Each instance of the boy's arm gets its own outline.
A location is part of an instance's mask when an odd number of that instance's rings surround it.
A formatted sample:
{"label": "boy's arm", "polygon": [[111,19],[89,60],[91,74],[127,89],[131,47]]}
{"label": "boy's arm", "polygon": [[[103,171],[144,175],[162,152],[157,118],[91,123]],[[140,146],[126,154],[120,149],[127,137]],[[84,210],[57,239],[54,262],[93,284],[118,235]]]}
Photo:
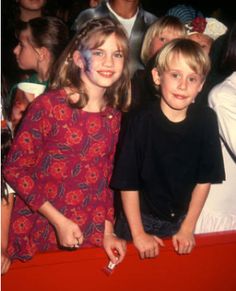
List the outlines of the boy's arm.
{"label": "boy's arm", "polygon": [[155,236],[146,233],[143,227],[139,203],[139,195],[138,191],[121,191],[121,194],[123,206],[130,228],[133,239],[133,243],[138,250],[141,258],[151,258],[157,256],[159,253],[159,243],[162,247],[164,245],[162,240]]}
{"label": "boy's arm", "polygon": [[203,184],[197,184],[194,189],[192,193],[192,197],[190,202],[188,211],[186,216],[182,223],[179,231],[172,237],[173,245],[175,249],[179,254],[183,254],[190,253],[195,245],[194,232],[195,226],[197,222],[197,220],[200,214],[205,202],[210,189],[210,183],[205,183]]}

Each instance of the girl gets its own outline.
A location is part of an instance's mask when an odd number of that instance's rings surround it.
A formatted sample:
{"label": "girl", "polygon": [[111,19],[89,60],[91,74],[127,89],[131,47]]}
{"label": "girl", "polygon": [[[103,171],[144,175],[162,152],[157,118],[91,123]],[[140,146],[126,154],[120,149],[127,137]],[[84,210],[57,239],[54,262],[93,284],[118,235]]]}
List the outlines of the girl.
{"label": "girl", "polygon": [[16,35],[22,24],[23,25],[31,19],[40,17],[48,14],[47,4],[47,0],[12,0],[10,1],[2,1],[2,18],[4,25],[1,36],[2,42],[5,45],[1,47],[2,57],[2,72],[5,77],[7,82],[8,90],[19,80],[24,73],[17,65],[13,52],[13,50],[17,43]]}
{"label": "girl", "polygon": [[[67,44],[69,38],[67,26],[59,19],[55,17],[40,17],[32,19],[27,22],[23,23],[19,32],[18,37],[19,42],[15,48],[14,53],[19,67],[24,71],[31,70],[35,72],[34,74],[27,78],[24,82],[42,84],[47,87],[53,65],[55,61],[59,56]],[[29,99],[21,90],[16,90],[15,97],[12,101],[11,98],[18,84],[16,84],[12,89],[9,97],[8,103],[13,103],[12,107],[11,118],[13,127],[14,129],[21,119],[23,113],[26,109],[29,103]]]}
{"label": "girl", "polygon": [[193,103],[203,84],[210,67],[209,59],[199,45],[193,41],[185,39],[175,39],[165,45],[157,56],[155,61],[156,65],[152,72],[154,83],[161,88],[161,95],[159,99],[131,117],[128,125],[124,132],[111,186],[121,191],[122,201],[127,220],[121,212],[117,220],[117,234],[126,239],[132,239],[142,258],[148,258],[157,256],[159,252],[159,245],[163,245],[162,237],[172,236],[174,249],[180,254],[187,254],[191,252],[195,244],[193,233],[197,219],[205,202],[211,183],[221,182],[224,178],[223,162],[219,140],[216,116],[211,108],[200,108]]}
{"label": "girl", "polygon": [[[12,216],[8,251],[12,259],[29,260],[36,252],[57,249],[61,247],[72,249],[80,247],[103,246],[113,263],[118,263],[123,260],[125,253],[125,243],[113,234],[113,191],[108,187],[113,164],[113,159],[117,141],[121,114],[119,110],[124,110],[128,104],[128,40],[121,26],[116,24],[110,19],[103,19],[94,19],[85,23],[71,41],[58,61],[58,65],[53,76],[52,86],[54,90],[38,97],[31,105],[15,138],[4,167],[5,178],[18,194]],[[118,259],[113,252],[114,248],[119,253]]]}
{"label": "girl", "polygon": [[[67,44],[68,38],[68,30],[65,24],[60,20],[54,17],[38,17],[22,23],[18,38],[19,42],[15,48],[14,51],[19,67],[23,70],[32,70],[36,72],[23,82],[42,84],[47,87],[53,64]],[[13,130],[12,135],[15,133],[25,111],[34,96],[22,91],[17,88],[18,84],[12,87],[11,94],[7,97],[14,95],[13,103],[11,113],[9,113],[9,104],[5,104],[6,100],[3,100],[3,109],[6,109],[5,117],[5,123],[10,126],[6,128]],[[10,265],[3,262],[10,262],[7,253],[7,247],[9,224],[9,220],[14,200],[13,196],[14,192],[11,188],[11,190],[6,192],[8,199],[2,199],[1,207],[2,209],[2,224],[1,228],[2,232],[2,272],[6,272],[9,266]],[[10,187],[6,183],[4,188]],[[5,159],[5,151],[2,155]],[[10,122],[8,120],[10,114]],[[3,177],[1,181],[5,181]]]}

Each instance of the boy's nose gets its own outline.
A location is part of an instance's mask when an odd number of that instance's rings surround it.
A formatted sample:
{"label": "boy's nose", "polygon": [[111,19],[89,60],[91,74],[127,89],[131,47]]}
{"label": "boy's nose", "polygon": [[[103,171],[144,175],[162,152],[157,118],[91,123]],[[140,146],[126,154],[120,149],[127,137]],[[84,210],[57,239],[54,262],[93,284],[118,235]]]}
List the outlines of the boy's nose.
{"label": "boy's nose", "polygon": [[187,87],[187,80],[185,79],[181,79],[179,84],[179,88],[183,90],[185,90]]}

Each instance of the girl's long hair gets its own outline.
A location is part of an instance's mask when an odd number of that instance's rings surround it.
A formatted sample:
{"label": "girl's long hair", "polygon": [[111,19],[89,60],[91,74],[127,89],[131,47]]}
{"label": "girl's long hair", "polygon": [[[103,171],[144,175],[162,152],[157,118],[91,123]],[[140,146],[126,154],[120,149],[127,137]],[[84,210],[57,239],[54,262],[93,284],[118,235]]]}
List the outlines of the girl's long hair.
{"label": "girl's long hair", "polygon": [[70,42],[55,64],[55,70],[52,74],[52,81],[50,85],[51,89],[57,89],[65,87],[71,87],[74,93],[78,93],[79,97],[77,103],[68,96],[68,101],[73,107],[82,108],[88,103],[88,97],[86,93],[86,89],[80,77],[80,68],[73,63],[73,54],[76,50],[80,51],[89,50],[97,48],[103,44],[108,36],[114,33],[116,35],[120,48],[124,55],[124,67],[121,76],[111,87],[107,88],[105,95],[107,105],[121,110],[126,111],[130,102],[129,89],[129,84],[128,55],[128,40],[125,32],[121,25],[110,18],[102,18],[98,19],[93,19],[88,21],[83,25]]}
{"label": "girl's long hair", "polygon": [[48,16],[40,17],[31,19],[27,22],[23,22],[18,28],[17,35],[22,31],[29,29],[31,33],[31,37],[30,37],[29,41],[34,48],[39,48],[43,47],[47,48],[50,53],[51,57],[51,65],[49,69],[49,76],[51,72],[52,67],[65,48],[68,43],[69,39],[69,31],[65,23],[60,19],[56,17]]}

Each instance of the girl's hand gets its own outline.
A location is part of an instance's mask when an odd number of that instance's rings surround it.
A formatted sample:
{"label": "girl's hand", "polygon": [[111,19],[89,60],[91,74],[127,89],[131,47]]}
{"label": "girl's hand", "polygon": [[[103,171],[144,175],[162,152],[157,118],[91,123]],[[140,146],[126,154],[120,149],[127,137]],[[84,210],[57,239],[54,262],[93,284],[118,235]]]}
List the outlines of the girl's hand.
{"label": "girl's hand", "polygon": [[119,264],[124,259],[126,252],[126,241],[117,237],[114,233],[104,233],[103,246],[110,260],[115,264]]}
{"label": "girl's hand", "polygon": [[139,252],[141,259],[149,258],[153,258],[159,255],[159,245],[163,247],[164,245],[163,240],[159,238],[156,236],[148,234],[144,232],[134,237],[133,238],[133,242],[135,246]]}
{"label": "girl's hand", "polygon": [[194,236],[192,232],[185,231],[180,229],[174,236],[173,234],[172,241],[173,245],[176,252],[180,254],[187,254],[191,253],[191,252],[195,246],[196,245]]}
{"label": "girl's hand", "polygon": [[10,267],[11,263],[11,261],[7,252],[3,250],[1,250],[1,274],[3,274],[7,273]]}
{"label": "girl's hand", "polygon": [[79,247],[83,242],[84,239],[83,234],[80,229],[78,225],[71,220],[63,216],[55,225],[56,230],[60,244],[61,246],[69,248],[79,248]]}

